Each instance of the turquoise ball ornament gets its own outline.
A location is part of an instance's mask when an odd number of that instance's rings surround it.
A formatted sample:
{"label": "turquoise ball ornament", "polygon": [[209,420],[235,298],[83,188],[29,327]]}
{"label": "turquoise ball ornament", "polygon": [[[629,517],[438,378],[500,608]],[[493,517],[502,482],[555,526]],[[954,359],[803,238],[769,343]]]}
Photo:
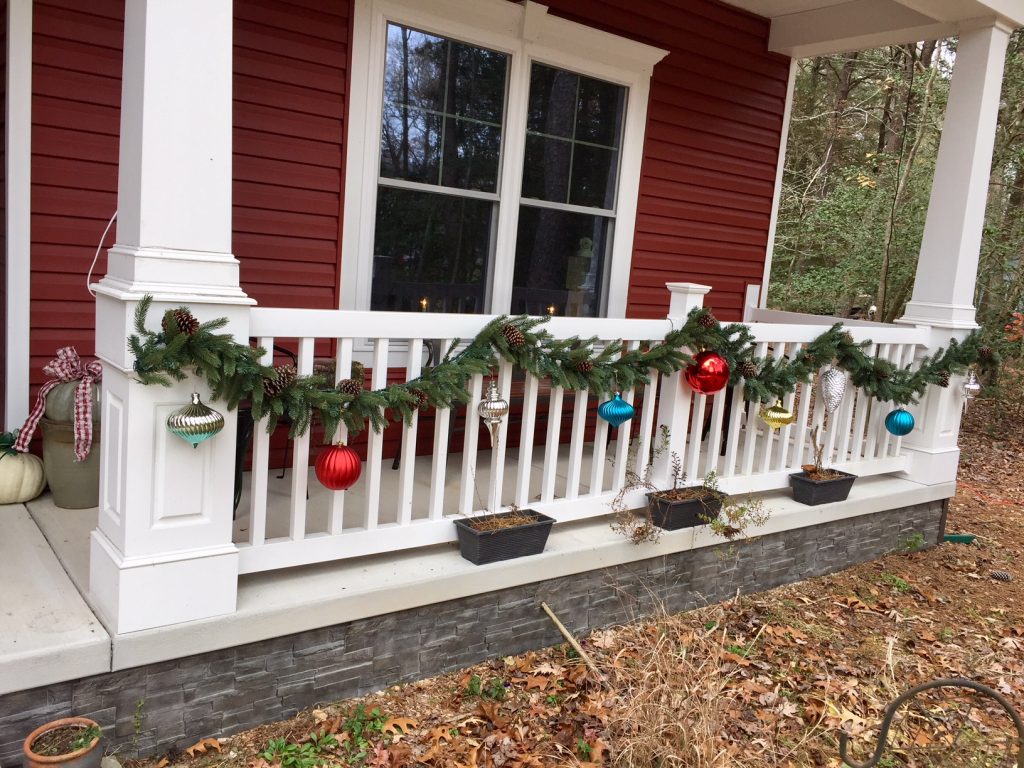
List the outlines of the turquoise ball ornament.
{"label": "turquoise ball ornament", "polygon": [[905,436],[913,430],[915,423],[914,416],[902,407],[892,411],[886,416],[885,423],[886,429],[892,434],[899,437]]}
{"label": "turquoise ball ornament", "polygon": [[635,414],[635,410],[632,405],[621,398],[621,393],[616,393],[613,399],[602,403],[598,408],[598,412],[599,416],[608,422],[614,428],[616,428],[626,421],[632,418]]}

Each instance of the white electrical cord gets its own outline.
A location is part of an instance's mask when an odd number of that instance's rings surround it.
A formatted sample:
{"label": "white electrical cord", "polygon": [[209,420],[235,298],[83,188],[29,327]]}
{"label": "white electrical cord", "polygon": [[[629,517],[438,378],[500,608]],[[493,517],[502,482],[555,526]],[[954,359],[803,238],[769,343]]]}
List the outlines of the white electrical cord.
{"label": "white electrical cord", "polygon": [[87,291],[95,298],[96,294],[91,287],[91,278],[104,242],[113,224],[117,217],[118,212],[116,209],[112,216],[108,222],[99,242],[87,275],[86,284]]}

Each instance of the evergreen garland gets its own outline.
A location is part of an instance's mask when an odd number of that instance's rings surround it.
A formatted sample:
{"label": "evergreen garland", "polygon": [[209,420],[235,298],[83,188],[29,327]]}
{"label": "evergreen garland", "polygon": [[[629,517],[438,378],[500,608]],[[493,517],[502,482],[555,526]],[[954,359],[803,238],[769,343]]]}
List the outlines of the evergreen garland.
{"label": "evergreen garland", "polygon": [[994,356],[984,354],[976,332],[961,343],[951,338],[949,346],[922,360],[915,370],[868,356],[864,350],[871,342],[855,343],[839,322],[788,358],[757,358],[750,328],[737,322],[722,326],[707,309],[695,308],[681,328],[670,330],[662,340],[641,343],[634,351],[621,341],[602,343],[596,337],[557,339],[540,327],[548,318],[524,316],[494,318],[466,345],[456,339],[445,358],[413,380],[376,390],[340,389],[324,375],[299,376],[272,395],[263,386],[277,377],[275,369],[260,362],[265,350],[236,342],[230,334],[215,333],[228,323],[224,318],[195,325],[186,306],[166,311],[158,333],[145,328],[153,297],[145,296],[135,312],[135,331],[128,341],[140,383],[166,385],[186,379],[189,368],[206,381],[213,399],[225,399],[229,411],[248,399],[254,420],[267,418],[267,429],[272,432],[281,417],[290,419],[290,436],[304,435],[317,415],[329,440],[339,423],[345,423],[351,436],[369,426],[379,433],[392,421],[411,422],[413,414],[422,407],[447,408],[470,400],[466,385],[471,376],[489,374],[500,359],[567,390],[586,389],[599,397],[648,384],[651,370],[665,375],[681,370],[694,362],[686,350],[712,350],[723,356],[730,367],[730,385],[743,384],[744,400],[766,402],[782,398],[830,362],[849,373],[853,384],[876,400],[904,405],[918,401],[930,383],[942,386],[950,373],[963,373],[971,364],[995,365]]}

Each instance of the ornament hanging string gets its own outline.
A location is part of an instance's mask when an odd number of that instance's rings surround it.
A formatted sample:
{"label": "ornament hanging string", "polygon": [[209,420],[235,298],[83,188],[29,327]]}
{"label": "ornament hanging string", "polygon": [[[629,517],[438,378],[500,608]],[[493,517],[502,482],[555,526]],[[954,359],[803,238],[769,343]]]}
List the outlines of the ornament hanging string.
{"label": "ornament hanging string", "polygon": [[102,377],[102,365],[96,360],[84,365],[74,347],[68,346],[58,350],[57,357],[44,367],[43,371],[49,378],[40,388],[30,415],[19,432],[13,449],[24,453],[46,408],[46,395],[61,383],[80,381],[75,391],[74,408],[74,441],[76,461],[85,461],[91,451],[93,422],[92,413],[94,383],[99,383]]}

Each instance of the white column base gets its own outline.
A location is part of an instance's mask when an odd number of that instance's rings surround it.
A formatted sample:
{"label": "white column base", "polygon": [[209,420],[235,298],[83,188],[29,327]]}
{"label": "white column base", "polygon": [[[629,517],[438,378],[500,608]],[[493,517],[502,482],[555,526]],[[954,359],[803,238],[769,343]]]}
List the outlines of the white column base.
{"label": "white column base", "polygon": [[904,451],[911,457],[911,464],[909,469],[900,475],[907,479],[925,485],[937,485],[956,481],[960,452],[959,447],[932,449],[903,445]]}
{"label": "white column base", "polygon": [[235,612],[237,595],[238,551],[234,545],[148,557],[125,558],[99,529],[91,534],[90,559],[90,600],[111,633],[121,634],[231,613]]}
{"label": "white column base", "polygon": [[976,308],[972,305],[959,305],[912,300],[906,305],[904,315],[895,323],[907,325],[926,325],[932,327],[949,329],[972,330],[979,327],[976,321]]}

